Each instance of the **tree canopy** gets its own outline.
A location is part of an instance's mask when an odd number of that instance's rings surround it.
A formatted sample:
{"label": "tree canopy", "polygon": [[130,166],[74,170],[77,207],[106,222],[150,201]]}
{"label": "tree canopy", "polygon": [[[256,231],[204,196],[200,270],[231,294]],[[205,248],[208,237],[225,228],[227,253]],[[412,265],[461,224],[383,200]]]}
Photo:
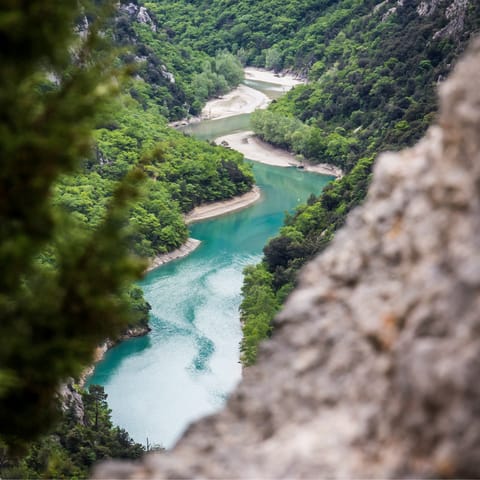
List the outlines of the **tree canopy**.
{"label": "tree canopy", "polygon": [[[95,227],[86,231],[77,217],[54,205],[52,198],[55,183],[61,175],[72,173],[91,152],[93,139],[92,130],[99,111],[117,90],[121,75],[110,67],[113,55],[98,32],[102,14],[96,6],[83,1],[82,6],[76,1],[7,3],[0,10],[1,65],[0,108],[1,153],[0,186],[0,263],[2,267],[0,286],[0,437],[12,448],[20,447],[46,429],[57,414],[54,397],[60,382],[67,377],[78,375],[84,365],[91,361],[94,346],[108,336],[113,336],[134,318],[128,299],[128,285],[141,274],[145,264],[129,253],[129,231],[125,222],[131,199],[135,198],[143,173],[134,168],[112,189],[104,210]],[[90,28],[80,36],[74,33],[75,22],[80,15],[88,15]]]}

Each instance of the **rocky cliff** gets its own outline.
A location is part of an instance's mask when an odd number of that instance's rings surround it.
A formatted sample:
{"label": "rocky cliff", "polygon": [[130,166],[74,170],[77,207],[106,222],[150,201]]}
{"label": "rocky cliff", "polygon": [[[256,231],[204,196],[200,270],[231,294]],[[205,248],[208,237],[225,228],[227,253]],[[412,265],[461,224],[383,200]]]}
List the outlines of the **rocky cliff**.
{"label": "rocky cliff", "polygon": [[247,370],[245,378],[222,412],[193,425],[171,453],[146,456],[141,464],[109,463],[99,466],[94,478],[242,478],[479,477],[480,471],[480,239],[480,44],[478,40],[447,82],[440,87],[441,110],[436,124],[416,147],[402,152],[384,154],[378,159],[368,198],[362,207],[354,211],[327,251],[304,269],[299,286],[276,321],[275,336],[263,346],[257,366]]}
{"label": "rocky cliff", "polygon": [[438,8],[443,8],[443,14],[447,22],[445,26],[434,35],[434,39],[438,37],[456,37],[464,30],[466,12],[471,0],[449,0],[445,6],[445,1],[439,0],[426,0],[421,2],[417,9],[417,11],[420,16],[432,16]]}

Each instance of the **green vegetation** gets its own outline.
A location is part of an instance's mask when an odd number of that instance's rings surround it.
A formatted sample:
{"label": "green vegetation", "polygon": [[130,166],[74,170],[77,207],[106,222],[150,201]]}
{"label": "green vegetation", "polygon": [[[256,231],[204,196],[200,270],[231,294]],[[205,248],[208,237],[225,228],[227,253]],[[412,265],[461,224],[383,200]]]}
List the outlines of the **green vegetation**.
{"label": "green vegetation", "polygon": [[467,9],[464,29],[451,35],[439,34],[445,26],[444,5],[432,10],[428,16],[420,16],[417,11],[420,1],[408,1],[400,5],[374,0],[308,0],[241,2],[202,0],[195,2],[156,0],[145,3],[179,48],[194,48],[212,55],[223,49],[229,49],[246,64],[277,69],[292,69],[309,77],[309,84],[296,88],[270,106],[268,111],[258,111],[253,118],[253,129],[265,140],[301,155],[314,162],[329,162],[349,171],[361,157],[376,155],[377,151],[399,148],[413,143],[421,137],[433,119],[436,106],[435,84],[446,75],[474,32],[478,30],[480,19],[480,4],[471,1]]}
{"label": "green vegetation", "polygon": [[144,81],[143,85],[133,85],[130,91],[131,96],[143,103],[155,104],[163,116],[172,120],[180,119],[189,115],[197,115],[208,98],[222,94],[239,84],[243,77],[243,70],[239,61],[228,49],[215,50],[209,54],[201,49],[195,49],[187,43],[179,45],[173,31],[164,25],[158,20],[151,9],[147,12],[151,22],[144,23],[138,19],[138,2],[124,1],[117,11],[111,24],[110,29],[117,45],[125,47],[126,51],[121,57],[124,63],[135,66],[137,75]]}
{"label": "green vegetation", "polygon": [[[129,224],[135,228],[130,238],[131,249],[139,255],[149,257],[175,249],[187,239],[188,233],[182,215],[201,203],[223,200],[250,190],[254,182],[250,167],[245,164],[241,155],[233,151],[198,141],[168,127],[165,119],[154,104],[144,107],[130,96],[125,94],[118,97],[98,120],[95,131],[96,145],[95,155],[87,161],[81,174],[64,178],[56,187],[55,202],[74,214],[78,220],[83,222],[86,228],[95,228],[101,218],[104,207],[116,183],[134,166],[139,166],[147,177],[142,187],[142,196],[129,215]],[[131,83],[138,86],[145,83],[139,80]]]}
{"label": "green vegetation", "polygon": [[45,1],[24,5],[10,4],[1,6],[0,35],[2,39],[0,89],[1,130],[0,209],[0,261],[2,268],[0,293],[0,420],[2,441],[13,451],[18,451],[50,426],[58,414],[55,396],[59,383],[66,378],[77,376],[85,364],[89,363],[95,346],[109,335],[113,337],[135,319],[145,306],[139,301],[136,313],[129,306],[129,288],[133,280],[139,277],[145,265],[129,253],[128,244],[130,232],[125,221],[131,200],[135,198],[143,173],[135,168],[111,189],[95,225],[87,231],[77,217],[53,205],[51,198],[55,183],[60,176],[75,172],[81,159],[90,155],[92,142],[92,129],[98,114],[117,90],[119,74],[111,68],[112,56],[102,37],[98,35],[98,13],[92,5],[85,3],[84,7],[92,19],[89,34],[81,41],[73,33],[73,22],[79,10],[78,1],[54,2]]}
{"label": "green vegetation", "polygon": [[273,238],[265,247],[263,261],[255,266],[250,266],[245,269],[245,278],[242,291],[244,298],[240,307],[244,336],[241,347],[242,361],[246,366],[255,363],[258,345],[261,340],[268,337],[272,330],[271,321],[295,285],[297,275],[300,268],[328,245],[337,229],[343,225],[347,213],[364,198],[368,187],[373,161],[372,157],[360,160],[348,175],[326,186],[319,197],[311,196],[306,204],[299,206],[293,215],[287,215],[284,226],[277,237]]}
{"label": "green vegetation", "polygon": [[[349,171],[361,156],[374,155],[380,150],[395,149],[412,144],[421,137],[433,119],[436,106],[435,83],[446,76],[453,63],[465,46],[480,18],[480,7],[471,5],[465,31],[457,37],[446,37],[434,35],[444,26],[445,18],[438,12],[426,18],[419,16],[416,11],[419,2],[406,2],[388,16],[388,4],[372,9],[377,2],[349,1],[324,2],[326,9],[318,11],[318,16],[304,32],[297,34],[301,52],[302,44],[309,52],[307,65],[292,60],[281,41],[277,44],[288,66],[305,68],[310,81],[307,85],[298,87],[277,102],[267,111],[257,112],[253,121],[254,130],[265,140],[293,151],[314,162],[329,162]],[[308,39],[316,41],[308,47]]]}
{"label": "green vegetation", "polygon": [[[435,85],[445,77],[473,34],[480,27],[480,5],[471,3],[467,9],[464,29],[451,35],[439,34],[447,23],[441,7],[422,18],[417,11],[419,1],[405,2],[392,10],[389,2],[347,1],[296,2],[298,12],[309,4],[319,6],[317,10],[304,11],[301,25],[292,15],[290,25],[298,25],[291,37],[279,39],[274,37],[273,30],[264,32],[263,52],[243,43],[238,45],[247,51],[246,59],[261,65],[264,53],[266,61],[274,56],[277,68],[293,67],[302,70],[308,75],[309,83],[295,88],[270,106],[268,110],[256,112],[251,121],[256,133],[265,140],[302,156],[313,162],[329,162],[347,171],[346,176],[325,189],[319,198],[311,198],[308,205],[300,207],[295,215],[287,218],[279,236],[271,240],[265,248],[262,263],[246,270],[243,301],[241,311],[244,333],[242,348],[244,364],[254,363],[258,342],[270,334],[273,315],[295,283],[297,272],[304,263],[326,247],[349,211],[363,200],[367,189],[372,160],[379,151],[391,149],[398,149],[412,144],[420,138],[434,118],[436,108]],[[262,301],[268,301],[268,315],[260,309]],[[274,7],[268,11],[276,15]],[[296,47],[296,54],[290,49]]]}
{"label": "green vegetation", "polygon": [[81,392],[81,396],[76,400],[68,402],[62,416],[61,420],[50,434],[30,446],[26,455],[16,460],[7,457],[5,447],[0,443],[0,477],[6,479],[14,478],[29,479],[46,479],[53,478],[58,479],[87,478],[91,467],[95,462],[103,459],[116,458],[134,460],[140,457],[146,451],[143,446],[133,441],[125,430],[113,426],[106,400],[107,396],[101,386],[91,385],[88,391]]}
{"label": "green vegetation", "polygon": [[[51,436],[42,438],[19,463],[6,460],[50,429],[59,415],[54,399],[59,383],[80,373],[98,343],[139,322],[145,324],[149,308],[133,282],[146,266],[140,260],[176,248],[188,237],[182,214],[195,206],[246,192],[253,185],[253,175],[237,153],[194,140],[168,128],[167,120],[198,114],[207,98],[221,94],[242,80],[241,63],[282,70],[288,68],[306,74],[310,80],[253,117],[253,126],[261,137],[316,162],[332,162],[348,173],[287,218],[280,234],[265,247],[262,264],[247,268],[241,310],[244,325],[243,362],[254,363],[259,340],[271,334],[271,320],[294,285],[299,268],[327,245],[350,209],[364,199],[375,154],[382,149],[396,149],[414,142],[423,134],[435,113],[434,85],[444,78],[480,22],[480,3],[469,2],[463,30],[451,36],[437,35],[447,24],[440,7],[424,18],[417,15],[418,0],[392,5],[374,0],[262,0],[258,1],[202,0],[195,2],[161,0],[144,2],[150,16],[139,18],[139,2],[122,1],[108,24],[100,24],[99,1],[37,2],[9,3],[0,7],[0,69],[1,152],[0,187],[0,261],[2,268],[0,295],[0,416],[3,467],[10,469],[2,476],[83,476],[93,461],[112,455],[134,459],[142,450],[111,424],[103,392],[96,390],[85,396],[87,423],[73,425],[70,411]],[[114,53],[106,41],[112,38],[122,51]],[[127,81],[122,81],[120,69],[135,72]],[[93,404],[97,421],[91,424]]]}
{"label": "green vegetation", "polygon": [[[75,378],[92,359],[93,348],[108,337],[115,338],[127,327],[147,323],[149,307],[132,281],[139,278],[146,265],[138,257],[155,255],[178,247],[188,235],[181,215],[200,203],[224,199],[250,190],[254,177],[240,154],[191,139],[169,128],[163,114],[169,104],[160,104],[160,85],[146,82],[139,74],[125,82],[121,71],[128,60],[111,49],[106,33],[115,28],[100,22],[108,8],[87,1],[64,1],[62,5],[39,1],[29,6],[4,5],[0,10],[0,35],[2,39],[0,104],[2,113],[0,128],[2,133],[0,183],[0,259],[2,266],[0,305],[0,436],[11,455],[20,452],[59,419],[55,395],[59,384],[70,377]],[[239,80],[238,64],[229,53],[220,52],[214,59],[204,55],[219,84],[212,87],[215,92]],[[203,62],[194,74],[203,75],[208,69]],[[81,35],[73,32],[80,25]]]}

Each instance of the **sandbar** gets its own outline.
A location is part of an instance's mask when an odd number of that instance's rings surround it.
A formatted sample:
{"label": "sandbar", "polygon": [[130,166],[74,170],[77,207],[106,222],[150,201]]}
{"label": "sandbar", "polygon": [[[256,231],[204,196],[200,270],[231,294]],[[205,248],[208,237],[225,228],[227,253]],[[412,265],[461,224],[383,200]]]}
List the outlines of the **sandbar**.
{"label": "sandbar", "polygon": [[150,271],[158,267],[174,260],[182,258],[188,255],[198,248],[202,241],[192,238],[188,238],[186,242],[178,248],[170,252],[158,255],[150,260],[149,265],[146,271]]}
{"label": "sandbar", "polygon": [[257,202],[261,197],[261,191],[258,186],[254,186],[250,191],[242,195],[240,195],[228,200],[205,204],[196,207],[184,216],[186,224],[189,224],[217,217],[247,208]]}
{"label": "sandbar", "polygon": [[241,153],[248,159],[273,166],[284,167],[296,167],[303,166],[303,170],[326,175],[331,175],[341,179],[343,175],[342,169],[329,164],[312,164],[305,161],[300,161],[297,156],[285,150],[277,148],[263,141],[256,137],[253,131],[245,131],[216,138],[214,143],[225,145]]}
{"label": "sandbar", "polygon": [[283,86],[288,87],[287,90],[297,85],[305,83],[305,80],[300,78],[294,74],[282,72],[278,74],[268,70],[251,67],[246,67],[244,70],[245,75],[245,79],[259,81],[275,84]]}

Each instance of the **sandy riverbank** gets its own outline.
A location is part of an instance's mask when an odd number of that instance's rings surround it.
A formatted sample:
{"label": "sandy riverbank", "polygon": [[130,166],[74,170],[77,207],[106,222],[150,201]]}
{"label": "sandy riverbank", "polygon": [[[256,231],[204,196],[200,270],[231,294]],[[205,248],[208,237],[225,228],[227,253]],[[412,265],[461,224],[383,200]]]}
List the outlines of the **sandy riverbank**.
{"label": "sandy riverbank", "polygon": [[334,176],[340,179],[343,175],[342,170],[332,165],[326,164],[309,164],[298,160],[296,156],[284,150],[272,146],[256,137],[252,131],[246,131],[220,137],[214,140],[218,144],[226,142],[230,148],[240,152],[247,158],[251,160],[270,165],[281,167],[288,167],[304,165],[304,170],[321,174]]}
{"label": "sandy riverbank", "polygon": [[[263,93],[251,87],[241,84],[235,89],[219,98],[213,99],[208,101],[202,111],[200,116],[193,117],[169,123],[170,126],[174,128],[205,120],[221,119],[236,115],[250,113],[257,109],[262,109],[267,107],[271,101],[269,97]],[[271,71],[250,67],[244,68],[245,79],[270,83],[277,84],[282,87],[284,91],[288,91],[295,86],[306,82],[291,74],[276,74]]]}
{"label": "sandy riverbank", "polygon": [[242,84],[235,89],[219,98],[208,101],[201,113],[201,120],[221,119],[236,115],[251,113],[257,109],[266,108],[271,101],[264,93]]}
{"label": "sandy riverbank", "polygon": [[189,224],[200,221],[217,217],[247,208],[257,202],[261,197],[261,192],[258,186],[254,186],[252,190],[242,195],[234,197],[228,200],[202,205],[195,208],[185,216],[185,222]]}
{"label": "sandy riverbank", "polygon": [[[271,100],[264,93],[242,84],[233,90],[220,98],[208,101],[201,114],[201,119],[219,119],[241,114],[251,113],[257,109],[267,108]],[[295,86],[305,82],[291,74],[276,74],[271,71],[250,67],[246,67],[244,71],[246,79],[276,84],[283,87],[285,91],[289,90]]]}
{"label": "sandy riverbank", "polygon": [[[231,199],[198,206],[184,216],[186,225],[196,222],[217,217],[235,212],[250,206],[259,200],[261,196],[260,189],[255,185],[252,190],[242,195],[236,196]],[[177,249],[167,253],[159,255],[150,260],[150,264],[146,271],[148,272],[174,260],[182,258],[188,255],[198,248],[202,241],[190,237],[186,242]]]}
{"label": "sandy riverbank", "polygon": [[178,248],[170,252],[163,254],[157,256],[150,260],[150,264],[146,271],[148,272],[159,267],[160,266],[177,259],[182,258],[188,255],[198,248],[202,241],[190,237],[185,243]]}
{"label": "sandy riverbank", "polygon": [[265,82],[275,84],[286,87],[286,91],[292,88],[296,85],[303,84],[306,82],[297,76],[287,73],[279,73],[277,74],[272,71],[251,67],[246,67],[244,70],[245,75],[245,79]]}

